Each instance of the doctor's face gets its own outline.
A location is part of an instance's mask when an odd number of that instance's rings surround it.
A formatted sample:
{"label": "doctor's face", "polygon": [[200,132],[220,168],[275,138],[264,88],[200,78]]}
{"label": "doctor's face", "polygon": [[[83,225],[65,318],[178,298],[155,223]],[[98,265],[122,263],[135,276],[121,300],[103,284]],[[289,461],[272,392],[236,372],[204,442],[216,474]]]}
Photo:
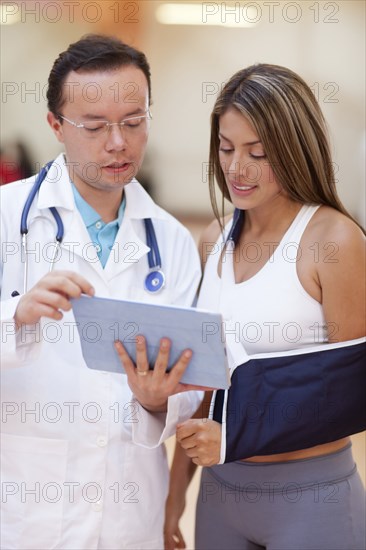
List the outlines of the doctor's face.
{"label": "doctor's face", "polygon": [[[148,136],[149,120],[143,117],[148,113],[149,100],[147,80],[142,71],[133,65],[128,65],[115,70],[88,72],[72,72],[68,75],[63,87],[63,104],[58,114],[65,118],[60,121],[53,113],[48,113],[48,120],[58,140],[64,144],[70,177],[73,182],[84,197],[93,189],[103,190],[107,192],[120,191],[135,176],[142,163]],[[110,127],[104,125],[103,121],[111,123]],[[124,125],[113,124],[124,122]]]}

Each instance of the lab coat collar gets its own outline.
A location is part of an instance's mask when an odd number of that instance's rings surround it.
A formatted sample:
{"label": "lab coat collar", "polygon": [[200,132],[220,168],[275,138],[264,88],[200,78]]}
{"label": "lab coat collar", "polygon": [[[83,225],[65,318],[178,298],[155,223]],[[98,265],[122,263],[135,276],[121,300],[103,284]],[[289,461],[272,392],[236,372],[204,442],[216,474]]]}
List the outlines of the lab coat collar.
{"label": "lab coat collar", "polygon": [[53,162],[46,177],[39,190],[37,204],[38,209],[47,209],[51,207],[64,208],[67,210],[73,210],[75,207],[75,203],[68,171],[65,159],[64,154],[60,154]]}
{"label": "lab coat collar", "polygon": [[[56,158],[39,190],[37,204],[38,209],[47,209],[51,207],[62,208],[69,210],[75,210],[75,202],[73,194],[66,160],[63,153]],[[126,207],[124,216],[131,219],[158,218],[163,219],[167,219],[167,214],[159,207],[155,203],[137,180],[135,178],[125,186],[124,191],[126,199]]]}
{"label": "lab coat collar", "polygon": [[135,178],[125,186],[124,190],[126,198],[126,205],[125,216],[131,219],[160,218],[162,219],[167,217],[167,214],[159,207],[155,203],[137,180]]}

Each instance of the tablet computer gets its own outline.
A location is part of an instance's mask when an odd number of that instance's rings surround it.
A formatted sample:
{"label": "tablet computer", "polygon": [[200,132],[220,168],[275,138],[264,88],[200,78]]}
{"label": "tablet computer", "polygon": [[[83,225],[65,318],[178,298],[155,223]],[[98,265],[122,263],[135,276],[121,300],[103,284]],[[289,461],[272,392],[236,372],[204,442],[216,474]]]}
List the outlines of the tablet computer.
{"label": "tablet computer", "polygon": [[226,389],[231,385],[227,360],[222,315],[197,309],[167,305],[160,305],[95,297],[82,296],[72,300],[73,310],[81,342],[83,356],[88,368],[122,374],[124,371],[114,346],[115,340],[120,340],[135,363],[135,336],[142,334],[146,338],[149,363],[153,369],[161,338],[166,337],[172,340],[168,370],[174,365],[183,351],[188,348],[193,351],[193,356],[181,380],[183,383],[209,387],[215,389]]}

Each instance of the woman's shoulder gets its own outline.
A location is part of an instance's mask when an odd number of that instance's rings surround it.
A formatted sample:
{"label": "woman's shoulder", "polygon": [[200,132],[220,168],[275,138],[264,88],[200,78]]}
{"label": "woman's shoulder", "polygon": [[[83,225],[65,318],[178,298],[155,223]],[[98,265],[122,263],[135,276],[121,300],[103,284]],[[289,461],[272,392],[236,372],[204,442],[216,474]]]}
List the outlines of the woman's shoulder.
{"label": "woman's shoulder", "polygon": [[341,272],[342,275],[351,273],[354,275],[364,265],[366,252],[365,241],[365,235],[359,226],[350,218],[346,215],[329,206],[321,206],[316,212],[308,225],[303,237],[303,246],[302,250],[308,252],[308,254],[304,254],[314,265],[319,276],[323,276],[328,274],[334,277],[338,277]]}
{"label": "woman's shoulder", "polygon": [[338,246],[349,245],[352,243],[359,244],[365,243],[365,235],[357,224],[350,218],[346,215],[331,207],[330,206],[322,205],[314,215],[308,227],[308,236],[311,236],[319,242],[326,243],[333,243]]}
{"label": "woman's shoulder", "polygon": [[[329,329],[335,328],[328,340],[346,341],[364,336],[365,330],[364,306],[365,302],[365,273],[366,257],[365,237],[359,226],[345,214],[323,205],[314,215],[309,225],[309,243],[307,259],[311,259],[310,265],[313,276],[320,290],[320,301],[322,305],[326,321],[329,325]],[[312,259],[309,251],[313,253]]]}

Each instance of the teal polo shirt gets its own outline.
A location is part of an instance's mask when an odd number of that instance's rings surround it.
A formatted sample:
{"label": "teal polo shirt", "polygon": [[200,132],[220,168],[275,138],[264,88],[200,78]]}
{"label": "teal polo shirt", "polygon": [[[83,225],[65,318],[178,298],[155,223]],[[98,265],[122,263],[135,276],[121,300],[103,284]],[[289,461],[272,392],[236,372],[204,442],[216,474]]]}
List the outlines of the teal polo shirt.
{"label": "teal polo shirt", "polygon": [[114,243],[120,226],[121,226],[124,214],[126,202],[124,197],[119,207],[117,219],[107,223],[102,220],[100,216],[81,196],[74,184],[72,184],[73,192],[76,206],[81,215],[87,229],[90,237],[96,249],[100,261],[104,269],[107,262],[109,255]]}

